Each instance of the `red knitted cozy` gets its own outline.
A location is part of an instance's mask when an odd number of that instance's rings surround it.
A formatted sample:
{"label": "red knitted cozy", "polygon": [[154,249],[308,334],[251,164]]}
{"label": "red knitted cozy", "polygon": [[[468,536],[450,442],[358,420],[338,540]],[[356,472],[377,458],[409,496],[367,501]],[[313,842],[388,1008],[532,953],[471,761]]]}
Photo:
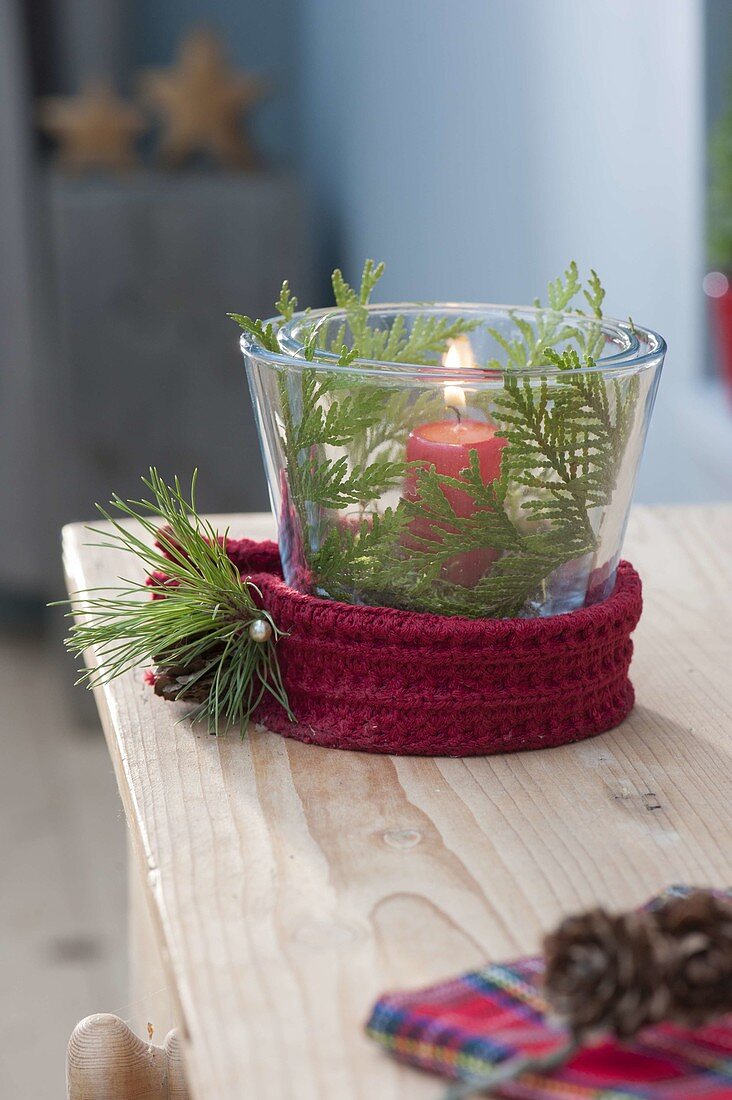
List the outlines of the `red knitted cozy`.
{"label": "red knitted cozy", "polygon": [[473,620],[343,603],[302,594],[284,585],[275,543],[228,540],[227,552],[242,574],[250,577],[262,593],[261,603],[284,633],[276,647],[285,689],[297,721],[293,723],[274,699],[268,696],[256,711],[256,719],[271,729],[300,740],[333,747],[376,752],[456,756],[485,754],[550,747],[589,737],[618,725],[631,710],[635,696],[628,675],[632,651],[631,633],[639,619],[642,606],[640,578],[628,562],[620,562],[614,593],[604,602],[566,614],[543,619]]}

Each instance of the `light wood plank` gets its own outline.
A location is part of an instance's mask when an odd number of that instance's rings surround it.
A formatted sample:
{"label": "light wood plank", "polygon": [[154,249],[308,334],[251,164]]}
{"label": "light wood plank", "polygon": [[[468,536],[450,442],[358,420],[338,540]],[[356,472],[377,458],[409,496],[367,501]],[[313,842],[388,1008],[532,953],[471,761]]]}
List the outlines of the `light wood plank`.
{"label": "light wood plank", "polygon": [[161,956],[162,947],[157,933],[152,898],[148,889],[145,867],[140,865],[128,833],[128,860],[127,875],[128,897],[127,962],[129,1005],[125,1013],[125,1022],[135,1034],[145,1036],[151,1028],[156,1043],[172,1030],[174,1024],[168,975]]}
{"label": "light wood plank", "polygon": [[[373,757],[302,745],[262,731],[217,740],[177,720],[182,712],[157,700],[134,674],[96,693],[139,861],[143,864],[184,1036],[191,1089],[196,1100],[368,1098],[419,1100],[440,1096],[440,1083],[392,1063],[363,1036],[362,1025],[376,994],[391,987],[417,986],[490,960],[536,949],[542,932],[569,910],[599,902],[631,907],[671,881],[721,885],[732,883],[732,778],[730,656],[732,508],[635,509],[626,550],[644,577],[646,609],[636,635],[636,709],[619,730],[577,745],[520,755],[465,760]],[[72,590],[102,584],[130,568],[120,555],[84,547],[87,537],[77,525],[65,531],[66,565]],[[259,537],[272,532],[269,516],[234,517],[233,531]]]}

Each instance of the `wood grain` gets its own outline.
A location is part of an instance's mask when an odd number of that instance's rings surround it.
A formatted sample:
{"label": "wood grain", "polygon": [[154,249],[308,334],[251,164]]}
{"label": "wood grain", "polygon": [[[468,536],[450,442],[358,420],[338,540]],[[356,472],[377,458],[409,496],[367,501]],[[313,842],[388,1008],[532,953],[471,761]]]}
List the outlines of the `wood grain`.
{"label": "wood grain", "polygon": [[177,1031],[171,1031],[161,1047],[137,1036],[121,1018],[111,1014],[97,1014],[86,1018],[77,1025],[70,1038],[67,1051],[67,1100],[191,1100],[184,1080],[180,1043]]}
{"label": "wood grain", "polygon": [[[289,741],[261,730],[217,740],[179,720],[181,712],[155,698],[133,674],[96,693],[137,855],[146,872],[157,927],[184,1037],[190,1088],[195,1100],[365,1098],[424,1100],[441,1095],[440,1083],[394,1064],[363,1036],[363,1023],[377,994],[389,988],[419,986],[472,966],[537,948],[541,934],[565,912],[598,902],[631,907],[668,883],[732,884],[732,765],[730,661],[732,507],[635,509],[626,552],[644,577],[646,608],[637,633],[633,673],[638,706],[620,729],[579,745],[505,757],[458,759],[386,758],[326,750]],[[65,556],[71,590],[107,583],[131,567],[119,554],[83,546],[88,537],[77,525],[65,530]],[[259,538],[272,532],[270,517],[239,516],[232,530]]]}

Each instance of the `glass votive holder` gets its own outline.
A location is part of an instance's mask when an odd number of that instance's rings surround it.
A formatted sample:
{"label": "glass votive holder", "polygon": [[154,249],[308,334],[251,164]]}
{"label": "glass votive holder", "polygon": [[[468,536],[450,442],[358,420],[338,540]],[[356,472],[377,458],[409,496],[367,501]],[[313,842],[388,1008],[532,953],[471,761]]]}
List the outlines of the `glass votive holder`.
{"label": "glass votive holder", "polygon": [[485,305],[408,304],[363,306],[356,319],[335,308],[274,319],[279,350],[269,350],[248,332],[240,339],[254,405],[286,583],[300,591],[342,601],[472,618],[554,616],[606,598],[613,590],[635,480],[665,352],[661,336],[632,323],[548,309]]}

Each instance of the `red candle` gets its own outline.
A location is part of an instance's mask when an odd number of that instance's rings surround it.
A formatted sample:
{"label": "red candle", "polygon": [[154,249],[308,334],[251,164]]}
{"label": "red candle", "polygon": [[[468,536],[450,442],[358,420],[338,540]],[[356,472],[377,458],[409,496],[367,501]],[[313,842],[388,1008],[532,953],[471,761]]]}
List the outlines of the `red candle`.
{"label": "red candle", "polygon": [[[499,477],[502,450],[507,440],[496,435],[497,427],[493,424],[461,416],[460,405],[464,406],[465,398],[459,387],[448,387],[451,398],[459,394],[457,399],[450,401],[450,418],[417,426],[410,434],[407,442],[406,457],[408,461],[418,461],[427,466],[434,465],[437,473],[459,479],[461,471],[469,467],[471,451],[477,453],[482,480],[487,483]],[[472,588],[501,553],[492,547],[476,547],[475,550],[456,555],[443,566],[443,574],[452,581]],[[468,517],[479,509],[469,492],[445,486],[443,490],[456,516]],[[423,538],[438,539],[435,529],[426,519],[415,518],[410,525],[412,531]],[[405,490],[406,499],[418,500],[417,477],[409,477]]]}

